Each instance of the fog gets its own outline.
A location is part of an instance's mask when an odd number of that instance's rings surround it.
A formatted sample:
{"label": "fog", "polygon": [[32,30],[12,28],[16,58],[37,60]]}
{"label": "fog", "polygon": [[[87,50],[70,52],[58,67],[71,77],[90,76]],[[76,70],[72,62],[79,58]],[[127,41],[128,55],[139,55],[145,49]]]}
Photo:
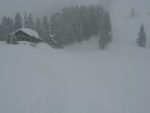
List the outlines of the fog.
{"label": "fog", "polygon": [[41,23],[34,20],[27,15],[27,19],[23,18],[21,22],[20,15],[15,19],[3,18],[0,24],[0,113],[150,113],[150,52],[150,0],[0,0],[0,19],[4,16],[14,17],[16,12],[20,11],[23,17],[25,12],[29,13],[30,11],[35,17],[45,15],[49,16],[66,6],[79,5],[100,4],[110,11],[103,10],[99,7],[85,7],[66,8],[62,13],[54,15],[51,19],[41,18]]}
{"label": "fog", "polygon": [[57,10],[61,9],[62,7],[72,5],[79,4],[83,5],[92,4],[97,4],[97,3],[105,5],[103,6],[108,6],[110,5],[112,1],[116,1],[114,0],[0,0],[0,17],[5,16],[12,16],[18,11],[22,12],[22,13],[26,11],[27,12],[31,12],[37,15],[47,13],[45,14],[50,14]]}
{"label": "fog", "polygon": [[[26,12],[30,12],[34,14],[35,15],[41,16],[45,14],[49,15],[59,10],[65,6],[69,6],[78,4],[82,5],[95,4],[101,4],[106,7],[108,8],[114,3],[117,1],[125,2],[126,3],[128,1],[124,0],[0,0],[0,18],[2,18],[4,16],[14,16],[14,14],[18,11],[22,13]],[[136,4],[136,6],[145,8],[146,5],[147,7],[150,3],[150,1],[148,0],[130,0],[130,3],[127,4],[131,5],[132,4],[134,8],[134,4]],[[125,7],[128,8],[128,6]],[[138,4],[140,5],[137,5]]]}

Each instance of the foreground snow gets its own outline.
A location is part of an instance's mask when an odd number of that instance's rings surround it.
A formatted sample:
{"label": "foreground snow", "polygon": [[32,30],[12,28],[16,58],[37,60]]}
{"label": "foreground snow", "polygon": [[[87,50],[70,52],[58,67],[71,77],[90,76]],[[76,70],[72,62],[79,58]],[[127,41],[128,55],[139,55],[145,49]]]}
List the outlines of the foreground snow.
{"label": "foreground snow", "polygon": [[[51,48],[45,44],[41,44],[34,48],[26,44],[14,45],[7,45],[4,43],[0,43],[0,112],[3,113],[150,113],[150,97],[149,99],[150,91],[150,67],[150,44],[148,38],[147,47],[145,48],[140,48],[136,46],[137,33],[139,29],[139,27],[137,19],[133,20],[129,20],[124,17],[120,18],[116,9],[116,5],[121,4],[119,3],[112,6],[112,13],[114,36],[113,44],[112,42],[105,51],[100,51],[98,48],[98,43],[96,37],[93,37],[90,42],[84,42],[70,46],[62,50],[56,50]],[[148,23],[149,16],[143,17],[147,30],[147,32],[150,27]],[[150,33],[146,35],[149,37]]]}
{"label": "foreground snow", "polygon": [[150,71],[149,69],[150,65],[150,53],[149,48],[142,48],[130,49],[125,51],[121,51],[121,49],[117,49],[114,47],[105,51],[100,51],[96,49],[91,52],[89,51],[84,51],[80,52],[67,48],[63,50],[55,50],[44,44],[42,44],[35,48],[29,46],[21,45],[15,45],[17,46],[2,44],[1,42],[0,47],[1,54],[0,57],[0,92],[0,112],[5,113],[16,113],[20,112],[29,113],[90,113],[100,113],[98,112],[107,113],[133,113],[150,112],[150,97],[149,99],[150,91],[149,84],[150,76],[149,77]]}

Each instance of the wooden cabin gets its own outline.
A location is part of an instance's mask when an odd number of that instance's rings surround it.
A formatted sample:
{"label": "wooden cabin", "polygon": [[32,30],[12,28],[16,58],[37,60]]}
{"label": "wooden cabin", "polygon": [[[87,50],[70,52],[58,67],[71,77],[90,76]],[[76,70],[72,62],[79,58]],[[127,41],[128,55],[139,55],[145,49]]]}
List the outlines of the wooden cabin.
{"label": "wooden cabin", "polygon": [[38,32],[35,31],[31,29],[27,28],[22,28],[20,29],[19,29],[12,33],[8,36],[8,42],[10,43],[14,43],[18,42],[19,44],[19,41],[23,41],[37,43],[42,42],[42,40],[39,36]]}

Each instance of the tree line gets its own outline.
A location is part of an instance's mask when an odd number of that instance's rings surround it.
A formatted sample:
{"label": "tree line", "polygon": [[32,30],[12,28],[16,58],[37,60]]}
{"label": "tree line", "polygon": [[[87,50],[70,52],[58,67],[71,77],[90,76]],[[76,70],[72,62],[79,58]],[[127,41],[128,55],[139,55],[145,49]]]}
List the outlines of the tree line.
{"label": "tree line", "polygon": [[[20,12],[18,12],[15,14],[15,18],[5,17],[4,16],[1,20],[0,27],[0,39],[2,40],[6,38],[7,38],[8,34],[9,34],[23,27],[28,28],[35,30],[39,33],[40,36],[42,36],[42,32],[45,27],[45,25],[44,23],[48,24],[46,26],[49,26],[48,17],[46,16],[43,17],[43,23],[41,23],[41,21],[39,17],[37,17],[36,21],[34,18],[33,20],[33,15],[30,13],[27,14],[25,11],[24,17],[22,17]],[[46,17],[46,21],[45,19]]]}
{"label": "tree line", "polygon": [[33,15],[30,13],[25,13],[23,17],[22,17],[20,12],[15,13],[15,18],[5,17],[2,18],[0,25],[0,39],[2,40],[6,38],[7,38],[8,34],[12,33],[14,31],[23,27],[32,29],[37,31],[42,39],[47,43],[53,47],[56,48],[62,48],[67,45],[72,44],[72,43],[90,39],[91,36],[99,36],[99,48],[104,49],[109,42],[111,42],[112,38],[112,34],[111,29],[112,31],[111,25],[111,21],[110,17],[109,12],[104,9],[103,6],[99,5],[92,5],[88,6],[76,6],[66,7],[61,10],[61,11],[54,14],[49,18],[45,15],[42,18],[38,17],[33,19]]}
{"label": "tree line", "polygon": [[112,37],[111,34],[111,23],[110,16],[108,11],[105,11],[103,7],[99,5],[94,6],[90,5],[92,6],[76,6],[65,8],[62,9],[61,12],[56,13],[51,16],[50,23],[51,31],[50,31],[53,37],[49,39],[53,40],[49,42],[53,43],[50,45],[53,45],[59,47],[63,47],[72,43],[90,39],[92,35],[93,36],[99,36],[99,45],[101,49],[104,49],[108,43],[109,42],[110,42]]}

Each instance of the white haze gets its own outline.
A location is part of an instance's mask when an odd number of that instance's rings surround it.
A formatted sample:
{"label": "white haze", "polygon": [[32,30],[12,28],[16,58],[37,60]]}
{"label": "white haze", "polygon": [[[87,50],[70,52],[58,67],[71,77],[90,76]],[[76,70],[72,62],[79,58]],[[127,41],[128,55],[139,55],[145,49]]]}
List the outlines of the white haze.
{"label": "white haze", "polygon": [[[106,6],[110,6],[110,10],[113,30],[113,42],[103,51],[98,50],[98,42],[96,38],[94,38],[88,42],[86,41],[79,44],[70,45],[62,50],[55,50],[44,44],[39,45],[35,48],[23,44],[17,45],[8,45],[0,41],[0,113],[150,113],[150,39],[150,15],[147,14],[150,13],[150,0],[104,0],[98,2],[102,2]],[[0,0],[0,16],[9,15],[13,15],[17,11],[31,11],[35,13],[50,13],[59,9],[66,5],[81,4],[95,4],[99,0]],[[144,23],[147,39],[146,48],[141,48],[137,47],[136,42],[141,23]],[[128,19],[132,7],[138,12],[138,18]]]}
{"label": "white haze", "polygon": [[[128,4],[126,0],[0,0],[0,18],[2,18],[4,16],[14,16],[14,14],[18,11],[22,13],[23,14],[26,10],[26,12],[30,12],[37,16],[41,16],[45,14],[50,15],[55,12],[66,6],[70,6],[78,4],[79,5],[97,4],[101,4],[106,7],[108,8],[112,6],[112,4],[117,3],[119,2],[117,1],[124,2],[129,5],[125,5],[124,9],[129,9],[129,7],[142,7],[144,11],[146,7],[150,4],[150,0],[130,0]],[[150,13],[150,9],[148,9],[149,11]],[[138,4],[140,5],[137,5]]]}
{"label": "white haze", "polygon": [[7,16],[14,16],[14,14],[18,11],[22,12],[23,14],[26,10],[26,12],[31,12],[37,15],[41,15],[42,14],[40,13],[45,14],[43,13],[50,14],[64,7],[64,6],[68,6],[78,4],[84,5],[91,4],[98,4],[96,3],[102,4],[106,6],[108,6],[111,2],[112,1],[116,1],[114,0],[0,0],[0,17]]}

